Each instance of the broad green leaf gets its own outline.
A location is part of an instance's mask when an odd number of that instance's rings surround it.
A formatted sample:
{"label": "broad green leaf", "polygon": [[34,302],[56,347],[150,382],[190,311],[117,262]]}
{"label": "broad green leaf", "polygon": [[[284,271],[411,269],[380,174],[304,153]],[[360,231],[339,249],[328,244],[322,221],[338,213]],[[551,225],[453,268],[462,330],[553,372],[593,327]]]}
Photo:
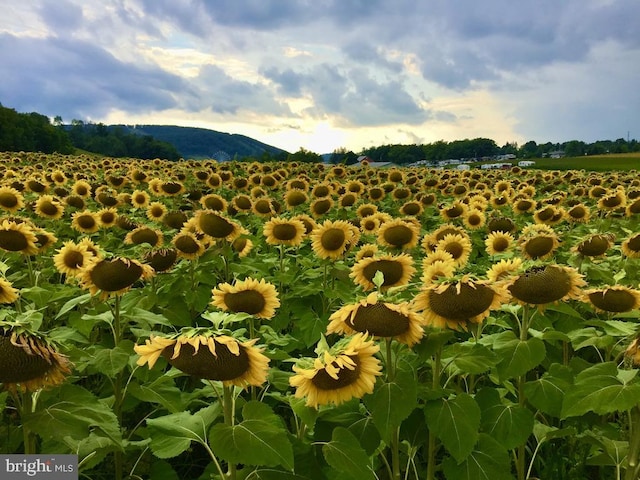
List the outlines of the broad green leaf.
{"label": "broad green leaf", "polygon": [[159,326],[174,327],[171,323],[164,315],[158,314],[136,307],[130,311],[124,312],[123,311],[122,318],[128,322],[146,330],[152,330]]}
{"label": "broad green leaf", "polygon": [[599,349],[605,348],[613,345],[614,341],[613,337],[607,335],[603,332],[593,327],[588,327],[582,329],[571,331],[568,334],[571,339],[571,343],[574,350],[579,350],[586,347],[595,347]]}
{"label": "broad green leaf", "polygon": [[524,407],[506,401],[500,398],[498,391],[492,388],[485,388],[478,392],[475,398],[481,409],[481,426],[482,430],[496,440],[505,448],[509,450],[524,444],[533,431],[534,419],[532,412]]}
{"label": "broad green leaf", "polygon": [[446,348],[443,353],[443,364],[450,362],[462,373],[479,374],[486,372],[496,365],[500,359],[497,355],[488,348],[480,344],[468,342],[463,343],[456,343]]}
{"label": "broad green leaf", "polygon": [[192,414],[188,410],[160,417],[147,419],[147,426],[151,439],[150,447],[154,455],[159,458],[171,458],[181,454],[188,449],[193,441],[203,445],[207,444],[206,432],[213,421],[220,416],[220,405],[217,403]]}
{"label": "broad green leaf", "polygon": [[210,431],[210,445],[215,454],[230,463],[266,466],[282,466],[288,470],[293,471],[293,449],[281,420],[267,405],[257,401],[250,401],[243,406],[242,414],[243,420],[239,423],[232,426],[224,424],[215,424]]}
{"label": "broad green leaf", "polygon": [[330,466],[351,480],[372,480],[376,477],[369,467],[369,457],[358,442],[355,436],[343,427],[336,427],[333,432],[331,441],[322,446],[322,450],[325,459]]}
{"label": "broad green leaf", "polygon": [[499,443],[488,435],[484,434],[480,434],[476,447],[470,453],[465,460],[459,463],[452,458],[445,458],[443,462],[443,469],[447,480],[513,480],[511,469],[510,459],[507,450],[502,447]]}
{"label": "broad green leaf", "polygon": [[619,370],[614,362],[598,364],[584,370],[577,375],[574,385],[566,392],[561,413],[561,418],[583,415],[588,412],[593,412],[600,415],[619,411],[624,411],[637,404],[640,397],[640,384],[636,383],[630,384],[625,382],[625,377],[619,375]]}
{"label": "broad green leaf", "polygon": [[533,433],[538,443],[538,444],[558,438],[562,438],[568,436],[572,436],[576,435],[576,429],[573,427],[567,427],[562,429],[544,424],[540,423],[536,423],[533,429]]}
{"label": "broad green leaf", "polygon": [[95,354],[88,364],[98,371],[110,377],[114,377],[118,373],[123,370],[128,363],[130,357],[130,353],[120,346],[113,348],[104,348],[96,346]]}
{"label": "broad green leaf", "polygon": [[39,409],[35,412],[24,416],[23,421],[30,429],[44,438],[61,438],[67,436],[77,440],[86,438],[91,431],[109,438],[114,444],[120,445],[122,440],[119,425],[116,417],[112,410],[89,391],[79,386],[71,384],[64,384],[47,398],[42,400]]}
{"label": "broad green leaf", "polygon": [[89,302],[91,298],[91,294],[87,293],[73,298],[67,301],[60,309],[57,314],[55,318],[57,319],[74,309],[79,305]]}
{"label": "broad green leaf", "polygon": [[155,403],[159,404],[170,412],[175,413],[183,411],[187,406],[187,401],[183,392],[175,386],[172,380],[167,376],[163,375],[153,382],[143,383],[131,382],[128,387],[127,392],[133,397],[146,402]]}
{"label": "broad green leaf", "polygon": [[545,359],[546,353],[546,349],[543,341],[536,338],[531,338],[526,340],[522,340],[515,338],[499,344],[494,344],[494,351],[502,358],[497,366],[497,371],[501,380],[513,378],[524,374],[539,365]]}
{"label": "broad green leaf", "polygon": [[462,462],[472,450],[477,441],[481,417],[480,407],[470,395],[462,393],[451,399],[441,399],[427,403],[425,407],[425,415],[428,427],[442,442],[445,447],[458,462]]}
{"label": "broad green leaf", "polygon": [[293,411],[302,421],[309,429],[313,429],[313,428],[318,417],[318,410],[315,408],[307,406],[305,398],[296,398],[290,395],[287,399]]}
{"label": "broad green leaf", "polygon": [[394,380],[391,382],[382,382],[377,384],[373,393],[364,398],[365,405],[371,413],[375,425],[380,433],[381,437],[387,441],[391,438],[391,434],[412,411],[417,405],[417,383],[412,371],[404,371],[399,369],[396,373]]}
{"label": "broad green leaf", "polygon": [[366,416],[348,426],[348,429],[355,437],[368,455],[373,455],[380,445],[381,438],[378,430],[375,426],[370,416]]}
{"label": "broad green leaf", "polygon": [[569,368],[558,364],[552,364],[548,372],[544,373],[542,377],[525,383],[524,388],[525,395],[528,401],[536,408],[542,412],[556,417],[560,416],[565,393],[570,387],[572,383],[571,372]]}
{"label": "broad green leaf", "polygon": [[591,320],[586,324],[601,328],[606,334],[615,337],[630,337],[636,334],[637,328],[637,324],[634,322],[629,322],[617,320],[609,320],[605,321],[601,320]]}

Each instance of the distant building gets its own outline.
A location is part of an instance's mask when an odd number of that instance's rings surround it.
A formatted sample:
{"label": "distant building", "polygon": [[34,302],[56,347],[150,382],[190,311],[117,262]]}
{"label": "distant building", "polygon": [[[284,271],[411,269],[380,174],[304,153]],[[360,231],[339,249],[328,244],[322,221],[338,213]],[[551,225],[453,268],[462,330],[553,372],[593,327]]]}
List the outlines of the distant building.
{"label": "distant building", "polygon": [[520,167],[527,167],[535,165],[536,162],[535,161],[527,160],[522,160],[524,161],[519,161],[517,165]]}
{"label": "distant building", "polygon": [[546,155],[547,157],[555,159],[562,158],[565,156],[565,152],[562,150],[555,150],[547,153]]}
{"label": "distant building", "polygon": [[392,162],[380,162],[374,161],[369,157],[365,155],[362,155],[357,158],[357,164],[364,167],[364,166],[373,167],[383,167],[387,166],[392,165]]}

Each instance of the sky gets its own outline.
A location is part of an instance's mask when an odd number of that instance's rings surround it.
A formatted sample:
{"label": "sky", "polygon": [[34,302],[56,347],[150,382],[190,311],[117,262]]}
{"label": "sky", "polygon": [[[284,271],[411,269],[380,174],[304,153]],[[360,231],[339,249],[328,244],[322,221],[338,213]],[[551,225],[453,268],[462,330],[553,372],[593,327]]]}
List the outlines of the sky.
{"label": "sky", "polygon": [[640,0],[93,0],[0,0],[0,103],[19,112],[38,112],[70,123],[72,119],[110,124],[147,124],[193,126],[246,135],[293,153],[301,148],[327,154],[339,148],[356,151],[385,144],[419,144],[484,137],[493,139],[499,146],[509,143],[613,140],[640,137]]}

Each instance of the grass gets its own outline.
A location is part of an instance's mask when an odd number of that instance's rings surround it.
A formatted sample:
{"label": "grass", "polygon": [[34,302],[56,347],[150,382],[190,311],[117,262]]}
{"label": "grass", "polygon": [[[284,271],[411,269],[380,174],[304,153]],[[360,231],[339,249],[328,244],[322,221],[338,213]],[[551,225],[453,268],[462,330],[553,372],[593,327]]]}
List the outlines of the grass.
{"label": "grass", "polygon": [[[640,169],[640,152],[634,152],[623,154],[609,154],[588,156],[572,157],[566,157],[557,159],[547,158],[535,158],[530,160],[535,161],[535,165],[525,168],[530,169],[555,170],[575,170],[598,171],[614,171],[612,170],[626,171]],[[504,162],[516,165],[520,159],[509,162]],[[480,163],[474,166],[479,167]]]}

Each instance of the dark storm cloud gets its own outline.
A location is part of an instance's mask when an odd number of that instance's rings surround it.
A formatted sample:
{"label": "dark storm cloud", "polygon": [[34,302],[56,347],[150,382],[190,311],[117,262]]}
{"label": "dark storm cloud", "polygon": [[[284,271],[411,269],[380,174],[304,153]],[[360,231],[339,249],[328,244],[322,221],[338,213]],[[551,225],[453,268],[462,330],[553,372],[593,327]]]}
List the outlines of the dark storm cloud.
{"label": "dark storm cloud", "polygon": [[154,66],[141,64],[135,65],[121,62],[103,49],[85,42],[60,38],[20,38],[7,34],[0,34],[0,49],[3,53],[0,65],[0,97],[6,105],[21,111],[33,109],[45,114],[76,118],[99,117],[106,114],[112,109],[122,109],[128,111],[142,111],[161,110],[180,106],[177,97],[182,96],[191,97],[195,94],[183,80]]}

